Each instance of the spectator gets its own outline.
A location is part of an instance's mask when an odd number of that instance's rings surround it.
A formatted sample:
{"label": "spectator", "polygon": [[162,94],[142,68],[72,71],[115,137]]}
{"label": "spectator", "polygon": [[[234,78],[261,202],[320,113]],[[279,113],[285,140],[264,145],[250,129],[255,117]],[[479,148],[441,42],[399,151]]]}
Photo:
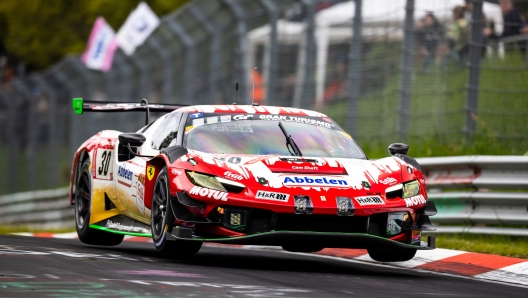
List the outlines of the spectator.
{"label": "spectator", "polygon": [[500,37],[505,37],[510,36],[517,35],[521,34],[522,28],[524,27],[525,19],[520,10],[514,7],[511,0],[500,0],[500,6],[502,11],[504,23],[504,28],[502,33]]}
{"label": "spectator", "polygon": [[453,20],[448,26],[448,31],[447,35],[448,39],[449,50],[452,55],[456,61],[463,61],[467,57],[468,49],[468,40],[469,42],[468,33],[468,23],[465,17],[465,6],[456,6],[453,10],[452,16]]}
{"label": "spectator", "polygon": [[432,12],[428,12],[420,21],[417,27],[416,36],[419,54],[425,57],[423,64],[423,70],[426,71],[429,66],[436,60],[440,60],[441,56],[438,50],[439,45],[444,42],[445,38],[445,33],[443,27],[437,19]]}

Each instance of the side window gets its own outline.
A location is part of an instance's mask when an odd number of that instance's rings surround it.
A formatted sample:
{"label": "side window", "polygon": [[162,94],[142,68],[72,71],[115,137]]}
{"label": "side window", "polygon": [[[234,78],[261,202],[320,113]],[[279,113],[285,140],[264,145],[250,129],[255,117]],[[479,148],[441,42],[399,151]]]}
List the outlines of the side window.
{"label": "side window", "polygon": [[183,113],[175,113],[167,116],[165,120],[161,123],[155,132],[152,137],[152,142],[151,144],[153,149],[160,150],[167,147],[175,145],[177,137],[177,133],[178,127]]}

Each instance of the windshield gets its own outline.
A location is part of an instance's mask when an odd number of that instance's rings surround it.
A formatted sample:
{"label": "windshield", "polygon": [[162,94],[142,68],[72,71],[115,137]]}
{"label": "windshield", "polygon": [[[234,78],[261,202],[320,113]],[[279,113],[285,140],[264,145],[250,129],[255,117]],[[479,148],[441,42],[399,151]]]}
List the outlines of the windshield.
{"label": "windshield", "polygon": [[[278,155],[285,156],[291,155],[286,144],[286,139],[278,124],[282,123],[305,157],[322,157],[355,158],[366,159],[365,155],[350,137],[330,120],[326,121],[316,117],[291,117],[274,120],[259,119],[259,115],[250,115],[245,117],[246,119],[241,119],[240,115],[218,115],[214,116],[205,115],[201,118],[188,119],[184,143],[187,149],[209,153],[224,154]],[[315,123],[314,125],[307,123]]]}

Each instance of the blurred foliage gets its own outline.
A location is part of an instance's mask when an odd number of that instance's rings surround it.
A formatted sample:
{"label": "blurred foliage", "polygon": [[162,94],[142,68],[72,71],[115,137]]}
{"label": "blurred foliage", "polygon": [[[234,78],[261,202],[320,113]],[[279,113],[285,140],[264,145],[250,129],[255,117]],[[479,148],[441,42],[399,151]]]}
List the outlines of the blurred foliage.
{"label": "blurred foliage", "polygon": [[[461,233],[462,234],[430,234],[437,237],[436,244],[438,248],[451,249],[480,253],[495,254],[505,256],[521,258],[528,258],[528,238],[526,237],[511,236],[505,235],[486,235]],[[425,233],[423,236],[422,241],[427,241],[425,236],[429,234]]]}
{"label": "blurred foliage", "polygon": [[[93,24],[98,16],[102,16],[117,32],[131,11],[136,8],[140,0],[124,0],[120,1],[104,0],[77,1],[65,0],[33,0],[29,1],[11,0],[1,0],[0,5],[0,54],[4,53],[9,57],[23,61],[29,70],[37,70],[45,68],[55,63],[67,54],[83,52]],[[146,0],[146,2],[159,17],[177,9],[190,0]]]}

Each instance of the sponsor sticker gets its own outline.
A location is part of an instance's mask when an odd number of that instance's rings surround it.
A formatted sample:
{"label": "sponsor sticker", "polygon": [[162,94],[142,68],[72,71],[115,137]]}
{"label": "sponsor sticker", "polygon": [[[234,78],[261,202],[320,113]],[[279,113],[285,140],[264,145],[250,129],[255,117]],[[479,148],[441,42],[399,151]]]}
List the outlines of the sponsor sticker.
{"label": "sponsor sticker", "polygon": [[320,196],[321,201],[326,201],[326,197],[324,196]]}
{"label": "sponsor sticker", "polygon": [[131,181],[132,179],[133,172],[125,167],[124,165],[120,165],[118,169],[118,176],[127,180]]}
{"label": "sponsor sticker", "polygon": [[426,204],[426,201],[422,194],[420,194],[415,196],[407,198],[404,199],[406,204],[406,207],[410,207],[419,205]]}
{"label": "sponsor sticker", "polygon": [[231,115],[223,115],[221,116],[220,117],[220,122],[224,123],[229,122],[231,122]]}
{"label": "sponsor sticker", "polygon": [[194,127],[196,127],[204,125],[204,118],[200,118],[196,119],[193,119],[193,123],[192,121]]}
{"label": "sponsor sticker", "polygon": [[293,116],[275,115],[261,115],[258,117],[262,120],[271,120],[276,121],[293,122],[302,123],[319,126],[328,128],[332,128],[334,125],[330,123],[324,121],[307,118]]}
{"label": "sponsor sticker", "polygon": [[312,176],[288,176],[283,178],[283,184],[286,186],[344,186],[348,186],[349,184],[348,180],[338,179],[343,177],[334,177]]}
{"label": "sponsor sticker", "polygon": [[253,118],[253,114],[250,114],[246,115],[237,115],[233,116],[233,120],[246,120],[251,119]]}
{"label": "sponsor sticker", "polygon": [[219,122],[219,117],[217,116],[212,116],[214,117],[209,117],[205,118],[206,125],[207,124],[215,124]]}
{"label": "sponsor sticker", "polygon": [[360,197],[355,197],[356,202],[361,206],[370,205],[384,205],[385,203],[381,198],[380,196],[362,196]]}
{"label": "sponsor sticker", "polygon": [[216,190],[205,188],[204,188],[197,186],[193,186],[193,187],[189,192],[189,194],[196,195],[198,195],[202,197],[213,198],[216,200],[227,201],[228,199],[228,193]]}
{"label": "sponsor sticker", "polygon": [[106,223],[106,227],[117,230],[122,231],[134,232],[149,233],[149,231],[143,228],[139,227],[130,226],[126,225],[122,225],[122,224],[118,222],[114,222],[110,220],[109,219]]}
{"label": "sponsor sticker", "polygon": [[155,173],[155,167],[151,165],[149,165],[146,170],[147,170],[147,177],[150,182],[153,178]]}
{"label": "sponsor sticker", "polygon": [[396,178],[388,177],[382,180],[380,180],[377,182],[387,185],[391,185],[397,182]]}
{"label": "sponsor sticker", "polygon": [[256,195],[255,198],[256,199],[272,200],[277,201],[284,202],[288,202],[290,196],[289,194],[277,193],[273,192],[261,191],[259,190]]}
{"label": "sponsor sticker", "polygon": [[317,171],[318,169],[318,167],[312,166],[292,166],[292,169],[306,170],[310,170]]}
{"label": "sponsor sticker", "polygon": [[234,173],[230,171],[226,171],[224,174],[225,177],[233,180],[243,180],[243,177],[241,175],[237,174]]}
{"label": "sponsor sticker", "polygon": [[191,115],[190,113],[190,118],[191,118],[193,119],[202,117],[204,115],[201,113],[192,113]]}

